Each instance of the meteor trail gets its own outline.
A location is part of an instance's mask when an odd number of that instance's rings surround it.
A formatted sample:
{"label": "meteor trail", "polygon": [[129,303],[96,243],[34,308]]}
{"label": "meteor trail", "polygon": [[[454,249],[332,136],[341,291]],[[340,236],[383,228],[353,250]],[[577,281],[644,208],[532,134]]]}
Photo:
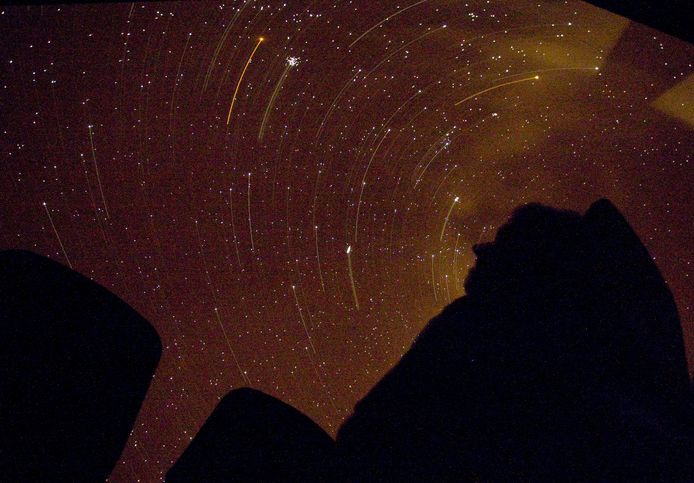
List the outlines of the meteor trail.
{"label": "meteor trail", "polygon": [[431,254],[431,269],[432,285],[435,301],[439,301],[438,300],[436,289],[436,285],[434,268],[434,264],[435,254]]}
{"label": "meteor trail", "polygon": [[321,284],[322,291],[325,293],[325,285],[322,273],[320,257],[318,238],[318,225],[316,222],[316,204],[318,193],[318,186],[322,171],[319,167],[317,174],[314,189],[313,202],[311,211],[312,215],[312,223],[314,227],[314,235],[316,254],[318,272]]}
{"label": "meteor trail", "polygon": [[94,165],[95,167],[96,175],[100,192],[104,206],[105,211],[106,215],[106,219],[110,218],[110,217],[103,190],[101,181],[97,162],[95,154],[95,150],[94,146],[93,141],[92,125],[88,125],[90,143]]}
{"label": "meteor trail", "polygon": [[321,268],[320,256],[318,240],[318,225],[314,225],[314,234],[316,253],[317,262],[319,277],[321,284],[322,291],[325,292],[325,286]]}
{"label": "meteor trail", "polygon": [[351,259],[351,247],[352,246],[348,245],[346,251],[348,259],[348,265],[350,278],[352,289],[355,305],[358,311],[359,309],[359,304],[357,296],[355,284],[353,274]]}
{"label": "meteor trail", "polygon": [[222,322],[218,310],[215,306],[214,310],[217,320],[222,331],[223,335],[231,354],[238,369],[242,377],[247,384],[252,385],[248,377],[241,367],[238,360],[237,356],[233,350]]}
{"label": "meteor trail", "polygon": [[249,230],[251,245],[251,251],[254,252],[254,247],[253,232],[251,220],[251,174],[249,171],[248,176],[248,183],[247,202],[248,216]]}
{"label": "meteor trail", "polygon": [[501,80],[520,76],[531,73],[539,74],[542,73],[564,71],[585,71],[598,72],[600,68],[597,66],[590,67],[571,67],[553,68],[539,69],[527,71],[502,77],[495,80],[495,82]]}
{"label": "meteor trail", "polygon": [[454,250],[453,266],[455,275],[455,286],[456,290],[460,290],[459,285],[459,271],[457,263],[458,251],[458,244],[460,236],[460,233],[458,233],[456,239]]}
{"label": "meteor trail", "polygon": [[60,238],[49,211],[47,207],[47,203],[43,201],[43,205],[48,216],[48,218],[55,234],[64,256],[69,266],[72,270],[73,267],[69,259],[63,244]]}
{"label": "meteor trail", "polygon": [[316,350],[309,332],[304,318],[302,309],[299,303],[298,297],[296,291],[295,285],[291,285],[294,297],[300,317],[302,325],[304,329],[309,343],[314,354],[316,353]]}
{"label": "meteor trail", "polygon": [[254,55],[257,50],[262,42],[264,41],[264,37],[259,37],[258,41],[255,47],[250,55],[240,76],[237,83],[232,99],[227,119],[227,125],[229,125],[231,118],[233,108],[236,98],[239,89],[246,71],[248,67],[251,62]]}
{"label": "meteor trail", "polygon": [[539,80],[539,75],[534,76],[530,77],[508,82],[504,83],[485,89],[467,97],[455,103],[455,107],[466,101],[473,98],[485,93],[508,85],[529,81],[535,80]]}
{"label": "meteor trail", "polygon": [[262,141],[264,134],[266,124],[270,113],[275,103],[276,98],[287,76],[290,69],[298,65],[299,60],[295,57],[289,57],[287,60],[286,66],[279,79],[270,98],[263,117],[259,131],[258,140]]}
{"label": "meteor trail", "polygon": [[455,204],[459,201],[459,197],[456,196],[451,205],[445,218],[442,228],[440,236],[440,241],[442,241],[446,226],[447,226],[448,220]]}
{"label": "meteor trail", "polygon": [[101,232],[105,244],[109,244],[101,221],[101,220],[95,199],[91,188],[91,184],[89,180],[89,176],[84,158],[84,154],[80,153],[80,159],[85,177],[86,183],[87,192],[89,196],[94,211],[94,215]]}

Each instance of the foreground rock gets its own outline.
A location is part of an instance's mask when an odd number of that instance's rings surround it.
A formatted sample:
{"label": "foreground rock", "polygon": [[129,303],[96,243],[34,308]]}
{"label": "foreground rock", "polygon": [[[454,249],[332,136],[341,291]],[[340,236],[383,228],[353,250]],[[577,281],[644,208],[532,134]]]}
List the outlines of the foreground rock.
{"label": "foreground rock", "polygon": [[292,407],[259,391],[244,388],[231,392],[220,402],[181,457],[167,475],[166,481],[170,483],[185,482],[295,482],[328,481],[333,468],[334,442],[323,430],[307,417]]}
{"label": "foreground rock", "polygon": [[46,258],[25,251],[4,251],[0,255],[0,473],[2,481],[105,481],[118,460],[135,420],[161,354],[161,345],[157,334],[150,324],[125,303],[102,287],[73,271]]}
{"label": "foreground rock", "polygon": [[399,363],[369,392],[340,430],[336,441],[342,464],[340,480],[353,481],[694,481],[694,413],[679,319],[672,296],[652,259],[619,212],[605,199],[594,204],[584,216],[531,204],[516,211],[510,222],[500,229],[493,243],[476,246],[477,263],[466,281],[466,296],[451,304],[427,326]]}

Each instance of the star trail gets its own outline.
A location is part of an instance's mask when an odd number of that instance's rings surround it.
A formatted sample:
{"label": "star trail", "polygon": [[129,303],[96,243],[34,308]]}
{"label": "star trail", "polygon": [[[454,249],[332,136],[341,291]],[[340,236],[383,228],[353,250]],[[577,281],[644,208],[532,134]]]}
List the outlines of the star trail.
{"label": "star trail", "polygon": [[160,481],[222,396],[235,387],[253,386],[295,406],[333,434],[367,390],[400,358],[427,321],[463,292],[464,277],[474,261],[471,245],[490,239],[516,206],[533,201],[583,211],[597,198],[610,197],[634,226],[670,284],[681,314],[690,365],[694,357],[694,274],[693,46],[584,3],[537,1],[237,1],[222,4],[207,1],[0,7],[0,55],[1,159],[0,248],[25,248],[58,260],[107,287],[146,317],[160,333],[164,350],[155,378],[112,481]]}

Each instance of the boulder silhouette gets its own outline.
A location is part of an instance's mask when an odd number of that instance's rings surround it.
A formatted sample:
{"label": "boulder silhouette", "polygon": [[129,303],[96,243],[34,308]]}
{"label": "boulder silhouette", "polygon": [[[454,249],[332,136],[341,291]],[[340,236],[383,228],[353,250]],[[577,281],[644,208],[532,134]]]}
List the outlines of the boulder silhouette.
{"label": "boulder silhouette", "polygon": [[0,474],[3,481],[104,481],[109,475],[120,456],[143,400],[161,353],[159,337],[149,323],[125,303],[103,287],[62,265],[29,251],[0,251]]}
{"label": "boulder silhouette", "polygon": [[292,407],[262,392],[248,388],[242,388],[231,392],[222,399],[183,454],[168,473],[166,479],[168,483],[189,482],[291,482],[328,481],[334,470],[334,440],[310,419]]}
{"label": "boulder silhouette", "polygon": [[533,204],[519,208],[497,234],[494,242],[473,247],[478,260],[466,279],[466,296],[454,301],[429,323],[397,365],[357,404],[353,414],[338,431],[337,446],[341,463],[340,480],[350,481],[694,481],[694,410],[679,319],[672,296],[650,255],[616,208],[608,200],[599,200],[584,215]]}

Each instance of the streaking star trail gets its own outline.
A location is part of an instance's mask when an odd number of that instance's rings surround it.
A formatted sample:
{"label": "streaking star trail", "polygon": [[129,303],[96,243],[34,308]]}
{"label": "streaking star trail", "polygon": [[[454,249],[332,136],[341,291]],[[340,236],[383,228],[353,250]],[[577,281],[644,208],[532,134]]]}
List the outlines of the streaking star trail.
{"label": "streaking star trail", "polygon": [[475,93],[455,103],[456,107],[468,100],[478,97],[483,94],[496,89],[510,85],[525,82],[536,80],[540,79],[539,74],[534,76],[530,77],[507,82],[493,86]]}
{"label": "streaking star trail", "polygon": [[290,69],[297,66],[299,62],[299,59],[295,57],[289,57],[287,60],[286,66],[281,75],[271,95],[266,108],[265,111],[258,135],[258,140],[262,142],[265,129],[270,113],[274,106],[278,94],[282,87]]}
{"label": "streaking star trail", "polygon": [[609,197],[631,222],[665,276],[680,310],[690,361],[694,361],[694,226],[693,118],[691,104],[694,46],[582,2],[407,0],[198,2],[150,2],[0,7],[0,32],[7,41],[0,48],[0,102],[4,120],[0,135],[3,170],[0,179],[0,249],[28,249],[69,266],[115,293],[152,323],[162,339],[163,357],[111,482],[160,481],[223,395],[248,385],[290,403],[333,434],[354,406],[406,351],[428,321],[462,294],[476,244],[490,241],[515,207],[531,201],[582,211],[598,198]]}
{"label": "streaking star trail", "polygon": [[242,82],[246,72],[256,52],[260,46],[260,44],[264,41],[264,37],[259,37],[257,42],[254,48],[249,56],[245,65],[240,75],[234,91],[227,118],[226,124],[229,125],[231,120],[232,112],[237,95]]}
{"label": "streaking star trail", "polygon": [[64,257],[69,267],[73,269],[73,267],[67,254],[64,246],[61,240],[57,230],[54,224],[49,210],[46,202],[42,203],[47,215],[51,226],[55,235]]}
{"label": "streaking star trail", "polygon": [[354,304],[357,310],[359,310],[359,304],[353,272],[352,266],[351,251],[351,245],[348,245],[346,250],[348,265],[349,274],[352,291],[353,296],[354,300]]}

